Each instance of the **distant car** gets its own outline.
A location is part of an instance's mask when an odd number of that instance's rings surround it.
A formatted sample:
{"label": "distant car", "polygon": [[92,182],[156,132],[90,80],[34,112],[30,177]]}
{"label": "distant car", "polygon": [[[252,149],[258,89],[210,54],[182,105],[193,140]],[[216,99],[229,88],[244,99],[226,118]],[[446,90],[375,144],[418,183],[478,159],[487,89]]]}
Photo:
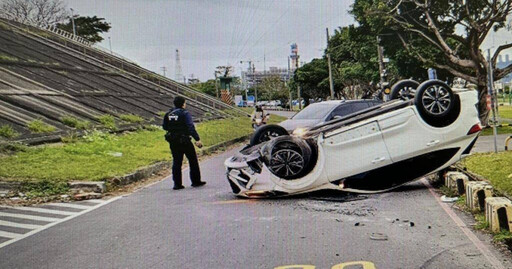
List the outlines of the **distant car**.
{"label": "distant car", "polygon": [[353,113],[378,105],[383,102],[379,100],[362,99],[360,100],[337,100],[320,102],[311,104],[293,116],[292,118],[279,123],[279,126],[273,125],[264,126],[256,131],[251,138],[251,145],[259,144],[272,138],[282,135],[291,134],[294,132],[299,133],[304,130],[337,118],[341,118]]}
{"label": "distant car", "polygon": [[429,80],[416,87],[408,85],[404,88],[396,89],[398,99],[376,105],[340,118],[334,118],[298,134],[281,136],[244,149],[234,156],[229,158],[225,162],[229,184],[236,195],[251,198],[258,198],[290,195],[325,189],[365,193],[374,193],[390,190],[416,179],[441,170],[458,161],[471,150],[481,129],[477,108],[478,95],[475,90],[460,88],[452,90],[444,81]]}

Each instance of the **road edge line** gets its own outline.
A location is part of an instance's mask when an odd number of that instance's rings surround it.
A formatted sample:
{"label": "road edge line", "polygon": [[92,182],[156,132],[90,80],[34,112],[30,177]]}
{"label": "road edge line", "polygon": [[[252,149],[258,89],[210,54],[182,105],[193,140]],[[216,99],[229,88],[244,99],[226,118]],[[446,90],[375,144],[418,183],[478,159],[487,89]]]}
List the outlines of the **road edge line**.
{"label": "road edge line", "polygon": [[455,223],[463,232],[466,236],[477,248],[491,264],[494,268],[499,269],[506,269],[503,265],[489,249],[465,224],[447,204],[442,202],[437,194],[434,190],[434,188],[424,177],[421,181],[428,189],[432,195],[443,209]]}

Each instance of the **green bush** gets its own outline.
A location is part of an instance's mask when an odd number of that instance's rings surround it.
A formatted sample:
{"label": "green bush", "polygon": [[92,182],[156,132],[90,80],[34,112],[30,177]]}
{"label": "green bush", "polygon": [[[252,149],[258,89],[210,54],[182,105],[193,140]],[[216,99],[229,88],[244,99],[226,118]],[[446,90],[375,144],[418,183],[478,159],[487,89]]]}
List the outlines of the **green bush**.
{"label": "green bush", "polygon": [[131,123],[140,123],[144,121],[145,120],[141,117],[137,115],[131,114],[122,114],[118,116],[123,120],[123,121]]}
{"label": "green bush", "polygon": [[164,117],[167,112],[163,111],[160,111],[156,113],[158,114],[158,115],[162,117]]}
{"label": "green bush", "polygon": [[49,133],[55,131],[56,129],[54,126],[47,124],[41,120],[39,119],[35,120],[34,120],[28,123],[27,126],[32,133]]}
{"label": "green bush", "polygon": [[107,114],[100,116],[97,118],[100,123],[105,127],[109,129],[114,131],[117,130],[117,125],[116,125],[114,116]]}
{"label": "green bush", "polygon": [[67,126],[78,129],[86,129],[90,126],[90,122],[86,120],[79,120],[79,119],[72,116],[62,116],[61,119],[62,123]]}
{"label": "green bush", "polygon": [[6,138],[13,138],[19,136],[19,133],[14,130],[11,126],[7,125],[4,125],[0,126],[0,136]]}

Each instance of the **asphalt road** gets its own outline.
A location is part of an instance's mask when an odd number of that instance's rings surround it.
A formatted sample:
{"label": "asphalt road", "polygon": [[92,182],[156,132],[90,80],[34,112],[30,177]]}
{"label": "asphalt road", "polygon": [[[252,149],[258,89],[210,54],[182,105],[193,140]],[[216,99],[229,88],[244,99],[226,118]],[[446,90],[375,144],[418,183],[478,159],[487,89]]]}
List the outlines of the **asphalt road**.
{"label": "asphalt road", "polygon": [[[230,151],[202,162],[201,166],[204,179],[209,183],[201,188],[188,188],[173,192],[171,182],[167,179],[87,213],[57,225],[0,249],[0,268],[272,268],[288,265],[312,265],[318,268],[330,268],[338,264],[357,261],[367,265],[374,264],[376,268],[512,268],[512,264],[489,244],[490,239],[487,235],[476,234],[481,240],[470,240],[473,234],[465,225],[455,222],[440,205],[427,187],[419,180],[393,192],[357,198],[367,198],[348,202],[319,200],[306,196],[285,199],[261,200],[236,199],[232,194],[224,175],[222,162],[234,152]],[[473,220],[457,212],[465,222],[470,226]],[[328,193],[324,198],[337,197]]]}

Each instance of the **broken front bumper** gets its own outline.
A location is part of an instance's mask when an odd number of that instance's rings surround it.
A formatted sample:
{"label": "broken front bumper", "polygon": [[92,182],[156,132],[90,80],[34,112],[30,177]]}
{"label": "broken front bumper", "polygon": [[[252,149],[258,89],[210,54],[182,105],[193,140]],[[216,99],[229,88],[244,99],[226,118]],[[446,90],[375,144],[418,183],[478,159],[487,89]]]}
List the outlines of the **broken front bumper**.
{"label": "broken front bumper", "polygon": [[258,178],[263,176],[261,174],[264,168],[263,155],[261,151],[262,145],[258,145],[254,147],[246,149],[225,160],[224,164],[226,168],[226,173],[228,181],[232,190],[237,196],[249,198],[267,198],[288,194],[285,192],[274,190],[275,184],[269,182],[271,185],[262,184],[260,181],[257,189],[253,188],[257,182]]}

